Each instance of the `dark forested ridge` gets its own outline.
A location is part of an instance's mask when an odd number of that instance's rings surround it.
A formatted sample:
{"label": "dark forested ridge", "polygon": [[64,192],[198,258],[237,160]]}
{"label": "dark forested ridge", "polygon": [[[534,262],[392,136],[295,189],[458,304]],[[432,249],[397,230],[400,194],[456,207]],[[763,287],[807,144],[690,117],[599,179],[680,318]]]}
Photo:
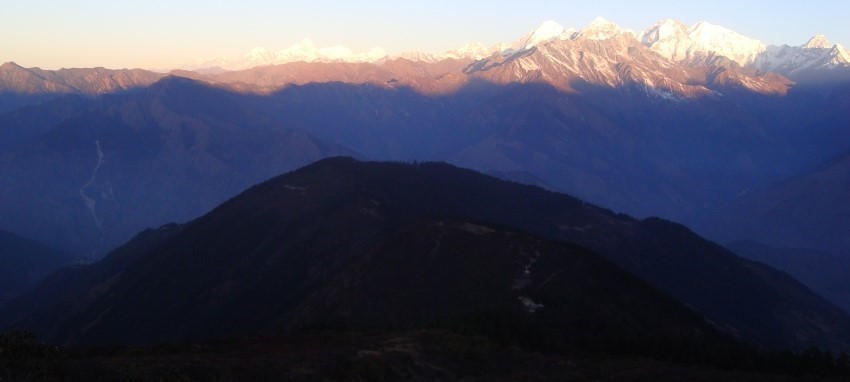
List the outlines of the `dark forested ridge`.
{"label": "dark forested ridge", "polygon": [[[475,313],[501,312],[539,321],[536,325],[589,322],[594,332],[626,337],[659,329],[658,336],[712,336],[687,309],[679,311],[651,288],[621,285],[632,277],[613,268],[615,263],[709,319],[720,330],[759,347],[774,349],[801,349],[814,345],[836,350],[847,349],[850,318],[789,277],[766,266],[746,261],[678,225],[658,219],[638,220],[602,209],[568,196],[498,179],[443,163],[414,164],[361,162],[348,158],[330,158],[253,187],[184,227],[174,236],[120,267],[111,267],[127,250],[111,253],[103,262],[54,276],[31,294],[15,301],[0,313],[4,327],[26,328],[59,343],[142,342],[268,333],[302,327],[411,327]],[[612,260],[611,264],[580,248],[548,243],[551,238],[579,244]]]}

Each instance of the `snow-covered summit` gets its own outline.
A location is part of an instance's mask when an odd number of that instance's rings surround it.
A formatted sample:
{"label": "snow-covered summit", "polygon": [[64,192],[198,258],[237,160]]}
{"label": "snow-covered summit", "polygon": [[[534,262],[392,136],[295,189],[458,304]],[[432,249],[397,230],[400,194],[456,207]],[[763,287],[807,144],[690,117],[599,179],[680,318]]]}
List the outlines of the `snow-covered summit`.
{"label": "snow-covered summit", "polygon": [[721,26],[716,25],[703,21],[697,23],[689,29],[688,36],[695,44],[695,48],[705,51],[712,52],[722,55],[735,61],[742,65],[746,65],[752,62],[756,56],[765,50],[766,46],[761,41],[744,36]]}
{"label": "snow-covered summit", "polygon": [[836,45],[832,48],[835,50],[836,56],[836,60],[844,63],[845,64],[850,64],[850,54],[843,46],[839,45]]}
{"label": "snow-covered summit", "polygon": [[565,27],[554,21],[550,20],[544,22],[537,28],[530,33],[517,40],[512,47],[516,50],[528,49],[542,42],[549,41],[558,37],[565,31]]}
{"label": "snow-covered summit", "polygon": [[468,43],[458,48],[441,53],[429,53],[417,51],[410,51],[401,53],[391,58],[400,58],[415,61],[428,62],[433,63],[448,59],[465,60],[463,59],[479,60],[489,56],[496,52],[502,51],[498,46],[488,47],[481,43]]}
{"label": "snow-covered summit", "polygon": [[824,35],[816,35],[800,46],[771,46],[753,62],[752,66],[761,72],[775,72],[792,79],[813,78],[821,77],[817,73],[828,75],[830,70],[837,69],[850,70],[850,55],[845,48],[840,45],[832,45]]}
{"label": "snow-covered summit", "polygon": [[686,29],[685,25],[677,21],[668,19],[659,21],[639,35],[640,42],[662,56],[678,62],[690,62],[715,55],[724,56],[743,66],[750,64],[766,49],[765,45],[759,41],[739,34],[726,28],[703,21],[697,23]]}
{"label": "snow-covered summit", "polygon": [[688,28],[684,23],[673,19],[664,19],[657,22],[644,31],[639,34],[638,37],[642,44],[647,45],[656,44],[660,42],[667,42],[687,38]]}
{"label": "snow-covered summit", "polygon": [[305,39],[301,43],[293,45],[278,52],[274,56],[274,60],[269,64],[279,64],[291,62],[312,62],[319,61],[323,62],[332,61],[355,62],[373,62],[386,57],[386,53],[381,47],[375,47],[367,52],[354,52],[349,47],[341,46],[317,47],[310,39]]}
{"label": "snow-covered summit", "polygon": [[[425,62],[436,62],[448,59],[465,60],[481,60],[496,54],[507,56],[558,41],[583,41],[588,44],[593,44],[617,37],[626,36],[634,37],[641,44],[663,57],[683,65],[692,67],[718,64],[717,58],[724,57],[744,67],[753,68],[761,72],[775,72],[795,80],[802,77],[798,73],[808,73],[815,70],[840,68],[850,74],[850,55],[841,45],[833,45],[822,35],[817,35],[801,46],[768,46],[760,41],[737,33],[724,27],[701,21],[689,27],[675,19],[662,19],[640,33],[635,33],[601,17],[597,17],[581,30],[567,28],[553,20],[544,21],[539,26],[513,41],[508,41],[489,46],[474,42],[449,51],[438,53],[415,51],[402,53],[393,57]],[[377,62],[388,57],[384,50],[377,47],[367,52],[355,52],[344,46],[317,47],[311,40],[305,40],[277,52],[258,46],[237,59],[221,58],[204,62],[197,61],[184,67],[189,69],[196,68],[219,67],[231,70],[299,61],[308,62]]]}
{"label": "snow-covered summit", "polygon": [[386,51],[379,47],[375,47],[367,52],[355,52],[346,46],[337,46],[319,47],[309,39],[305,39],[300,42],[276,52],[264,47],[255,47],[238,59],[217,58],[213,60],[197,61],[183,66],[188,69],[195,69],[213,67],[219,67],[229,70],[240,70],[260,66],[273,65],[296,62],[375,62],[387,57]]}
{"label": "snow-covered summit", "polygon": [[808,42],[803,45],[803,48],[829,48],[833,46],[826,37],[822,33],[810,38]]}
{"label": "snow-covered summit", "polygon": [[446,52],[446,57],[449,58],[460,59],[469,58],[478,60],[488,56],[493,53],[493,49],[481,43],[468,43],[457,49]]}
{"label": "snow-covered summit", "polygon": [[757,40],[744,36],[725,28],[702,21],[685,30],[684,24],[674,20],[661,20],[640,34],[639,38],[642,44],[664,57],[688,65],[704,65],[717,56],[722,56],[737,62],[740,66],[753,68],[763,73],[773,72],[797,81],[823,77],[824,71],[835,69],[850,70],[850,55],[841,45],[832,45],[824,35],[816,35],[800,46],[768,46]]}
{"label": "snow-covered summit", "polygon": [[679,21],[671,19],[665,19],[657,22],[638,35],[638,40],[644,45],[663,56],[677,61],[684,60],[687,56],[691,44],[687,43],[681,43],[689,40],[687,26]]}
{"label": "snow-covered summit", "polygon": [[624,33],[635,34],[632,31],[623,29],[618,25],[601,17],[597,17],[586,27],[579,31],[575,37],[589,40],[604,40],[615,37]]}

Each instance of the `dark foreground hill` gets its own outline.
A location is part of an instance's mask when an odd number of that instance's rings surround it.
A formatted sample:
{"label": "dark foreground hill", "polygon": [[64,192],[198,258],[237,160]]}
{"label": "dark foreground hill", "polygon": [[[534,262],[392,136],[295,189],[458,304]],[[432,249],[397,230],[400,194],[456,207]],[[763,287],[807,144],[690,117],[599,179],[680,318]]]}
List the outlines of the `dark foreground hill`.
{"label": "dark foreground hill", "polygon": [[[28,328],[57,343],[138,343],[283,333],[306,328],[395,329],[480,322],[513,328],[535,328],[521,338],[547,338],[551,346],[601,344],[609,342],[641,343],[651,338],[716,343],[726,342],[700,315],[725,332],[757,346],[776,349],[799,349],[812,345],[833,349],[850,349],[850,318],[791,278],[762,264],[743,260],[681,226],[658,219],[639,221],[540,188],[508,182],[444,164],[363,163],[347,158],[331,158],[255,186],[184,227],[152,231],[131,242],[95,265],[54,274],[34,292],[0,310],[3,328]],[[655,287],[649,287],[585,248],[591,248]],[[688,310],[663,294],[659,289],[695,310]],[[553,239],[579,243],[582,247],[549,240]]]}
{"label": "dark foreground hill", "polygon": [[700,316],[588,250],[510,230],[453,219],[415,217],[363,195],[339,203],[338,195],[317,195],[319,199],[304,198],[272,188],[270,194],[259,187],[185,227],[169,226],[147,231],[91,267],[67,270],[53,275],[36,293],[17,302],[3,317],[25,311],[19,324],[57,342],[91,344],[128,344],[266,335],[316,328],[348,328],[374,330],[407,329],[437,325],[454,327],[503,326],[514,328],[507,335],[521,341],[547,342],[549,347],[572,345],[593,346],[595,341],[641,343],[659,339],[714,343],[729,342]]}

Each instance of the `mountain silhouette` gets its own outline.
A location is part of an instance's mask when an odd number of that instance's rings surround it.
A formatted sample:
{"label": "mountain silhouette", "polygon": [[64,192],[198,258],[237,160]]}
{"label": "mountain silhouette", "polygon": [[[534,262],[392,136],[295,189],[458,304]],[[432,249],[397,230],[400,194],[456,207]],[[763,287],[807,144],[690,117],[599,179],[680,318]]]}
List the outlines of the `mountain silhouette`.
{"label": "mountain silhouette", "polygon": [[[9,304],[1,313],[4,327],[28,328],[60,343],[121,343],[252,335],[311,327],[410,327],[455,319],[478,312],[518,315],[569,334],[588,323],[606,333],[633,339],[646,332],[666,338],[715,336],[699,317],[658,292],[663,292],[690,307],[722,331],[762,348],[797,349],[812,345],[835,349],[847,349],[850,318],[791,278],[764,265],[744,260],[674,223],[658,219],[636,220],[542,188],[505,181],[442,163],[407,164],[357,161],[349,158],[329,158],[254,186],[180,229],[178,233],[125,262],[127,250],[118,250],[97,264],[48,279],[38,290]],[[607,261],[611,261],[653,286],[645,286]]]}

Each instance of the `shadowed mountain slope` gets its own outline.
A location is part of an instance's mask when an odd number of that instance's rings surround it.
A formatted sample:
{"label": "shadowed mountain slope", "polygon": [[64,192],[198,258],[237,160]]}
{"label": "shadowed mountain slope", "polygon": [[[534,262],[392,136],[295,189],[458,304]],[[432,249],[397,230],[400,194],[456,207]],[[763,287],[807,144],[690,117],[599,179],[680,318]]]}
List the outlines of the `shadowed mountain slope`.
{"label": "shadowed mountain slope", "polygon": [[735,241],[725,246],[740,256],[766,264],[786,272],[807,285],[813,290],[845,311],[850,313],[850,280],[847,276],[850,271],[850,260],[845,257],[830,254],[811,249],[775,247],[750,241]]}
{"label": "shadowed mountain slope", "polygon": [[724,241],[749,240],[787,248],[809,248],[844,257],[850,257],[850,208],[850,153],[845,153],[805,173],[762,189],[752,191],[728,203],[716,212],[704,229],[710,235]]}
{"label": "shadowed mountain slope", "polygon": [[47,247],[37,242],[0,230],[0,307],[12,298],[36,286],[50,272],[69,265],[76,260],[76,256]]}
{"label": "shadowed mountain slope", "polygon": [[[136,94],[105,96],[95,100],[62,99],[29,110],[28,116],[7,114],[12,129],[21,118],[41,122],[35,115],[47,109],[50,116],[59,109],[66,117],[44,123],[55,123],[32,138],[20,138],[24,142],[0,158],[0,200],[0,226],[42,241],[50,245],[97,257],[125,241],[140,230],[174,221],[186,221],[199,215],[248,186],[280,173],[330,155],[353,155],[352,151],[320,140],[303,131],[291,128],[242,107],[238,95],[182,78],[170,77]],[[67,107],[68,101],[78,106]]]}
{"label": "shadowed mountain slope", "polygon": [[[343,154],[379,160],[443,160],[488,173],[517,174],[602,205],[638,216],[661,216],[694,225],[723,200],[786,177],[846,149],[848,115],[840,112],[843,90],[793,89],[784,96],[765,95],[725,85],[713,88],[717,95],[666,98],[648,90],[647,85],[627,78],[613,86],[579,82],[572,93],[545,82],[498,83],[474,76],[449,92],[432,94],[396,78],[446,80],[453,67],[442,68],[400,61],[378,69],[355,64],[291,65],[256,70],[273,81],[285,81],[268,94],[239,93],[224,88],[239,88],[233,83],[214,86],[171,76],[140,92],[91,100],[70,97],[0,115],[0,195],[16,202],[0,208],[0,227],[70,251],[100,255],[142,229],[194,217],[251,184],[325,156]],[[330,75],[330,82],[284,85],[316,71]],[[117,207],[132,202],[145,205],[143,218]],[[102,232],[107,225],[122,232]],[[376,69],[379,81],[368,79]],[[349,78],[350,83],[332,81]],[[94,201],[95,214],[88,206]]]}
{"label": "shadowed mountain slope", "polygon": [[[91,288],[76,291],[79,304],[70,315],[50,315],[55,306],[47,286],[3,310],[4,326],[30,327],[58,342],[144,341],[246,334],[315,325],[410,326],[471,312],[473,307],[511,310],[529,315],[542,323],[598,321],[604,330],[625,335],[660,329],[662,335],[694,331],[673,322],[654,328],[652,324],[666,321],[650,311],[641,313],[639,307],[668,306],[659,301],[631,304],[621,288],[630,278],[582,249],[499,228],[509,227],[548,238],[574,242],[596,251],[702,314],[723,330],[761,347],[798,349],[814,344],[833,349],[847,349],[850,318],[790,278],[768,267],[743,260],[678,225],[658,219],[639,221],[540,188],[508,182],[444,164],[363,163],[345,157],[323,160],[251,188],[185,227],[181,232]],[[646,298],[656,293],[635,284],[632,288]],[[28,300],[44,301],[38,309],[27,308]],[[572,285],[581,274],[599,275]],[[593,301],[618,302],[612,305],[594,306]],[[561,312],[548,322],[548,312]]]}
{"label": "shadowed mountain slope", "polygon": [[850,299],[847,294],[850,289],[850,213],[850,154],[845,153],[799,175],[760,189],[752,190],[716,208],[704,224],[697,226],[698,230],[722,243],[738,243],[731,247],[744,256],[770,264],[797,277],[841,307],[846,311],[850,311]]}

